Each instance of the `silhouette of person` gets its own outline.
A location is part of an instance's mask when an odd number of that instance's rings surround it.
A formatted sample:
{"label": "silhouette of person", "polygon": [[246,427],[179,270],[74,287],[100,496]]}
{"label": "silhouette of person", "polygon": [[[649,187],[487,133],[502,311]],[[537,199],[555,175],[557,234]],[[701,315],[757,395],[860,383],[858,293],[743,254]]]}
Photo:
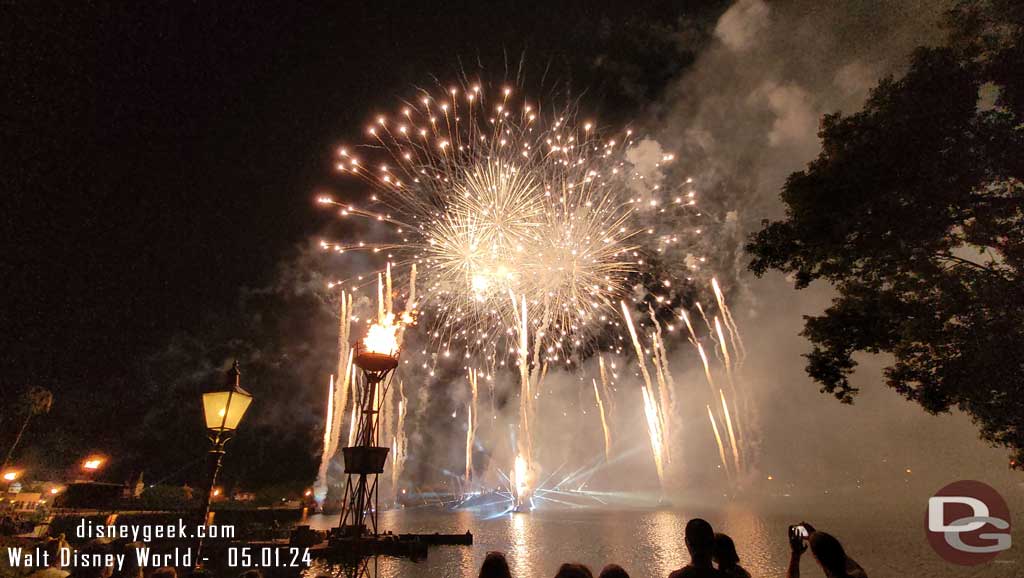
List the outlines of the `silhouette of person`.
{"label": "silhouette of person", "polygon": [[790,533],[791,558],[786,578],[800,578],[799,564],[801,556],[808,548],[808,543],[814,557],[825,573],[828,578],[868,578],[865,572],[857,562],[848,556],[840,542],[830,534],[815,530],[813,526],[804,522],[800,523],[809,531],[806,539]]}
{"label": "silhouette of person", "polygon": [[563,563],[559,569],[554,578],[593,578],[593,574],[587,566],[579,563]]}
{"label": "silhouette of person", "polygon": [[499,551],[488,552],[481,566],[478,578],[511,578],[511,574],[508,563],[504,555]]}
{"label": "silhouette of person", "polygon": [[598,578],[629,578],[629,574],[620,566],[616,564],[607,564],[601,571]]}
{"label": "silhouette of person", "polygon": [[713,566],[714,534],[713,528],[707,521],[700,518],[695,518],[688,521],[685,530],[685,543],[691,558],[690,564],[669,574],[669,578],[721,578],[726,576]]}
{"label": "silhouette of person", "polygon": [[731,537],[723,533],[715,533],[714,538],[713,558],[721,572],[730,578],[751,578],[751,574],[738,564],[740,560],[736,551],[734,542]]}

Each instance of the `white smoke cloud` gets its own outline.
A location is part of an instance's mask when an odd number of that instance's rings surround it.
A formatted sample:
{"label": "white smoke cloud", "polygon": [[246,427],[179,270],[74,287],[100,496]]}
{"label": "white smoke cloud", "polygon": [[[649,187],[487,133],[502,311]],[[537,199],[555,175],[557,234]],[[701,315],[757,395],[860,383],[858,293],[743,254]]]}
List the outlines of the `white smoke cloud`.
{"label": "white smoke cloud", "polygon": [[659,143],[652,139],[646,138],[641,140],[626,151],[626,158],[633,166],[636,171],[643,177],[648,179],[653,178],[660,178],[660,173],[659,166],[665,154],[665,152]]}
{"label": "white smoke cloud", "polygon": [[817,148],[815,133],[819,117],[810,94],[799,85],[791,83],[781,85],[768,81],[751,94],[752,105],[762,102],[771,110],[775,117],[767,135],[769,144],[774,147],[797,147],[801,153],[810,156]]}
{"label": "white smoke cloud", "polygon": [[[942,478],[949,469],[921,458],[937,452],[995,476],[994,468],[1005,464],[1005,452],[986,447],[963,414],[935,417],[902,400],[882,383],[881,369],[888,362],[883,356],[863,356],[854,382],[864,390],[855,407],[844,406],[820,392],[803,370],[810,345],[799,333],[805,315],[821,314],[834,294],[822,284],[797,293],[780,274],[756,280],[744,270],[749,259],[740,249],[747,235],[760,227],[761,220],[781,217],[784,210],[778,195],[787,175],[804,167],[821,150],[817,133],[821,116],[837,111],[856,113],[882,76],[902,74],[914,47],[942,41],[940,18],[951,2],[865,0],[854,3],[797,2],[768,6],[759,0],[738,0],[722,15],[714,29],[717,40],[676,83],[660,106],[658,143],[677,155],[677,163],[694,175],[701,205],[707,216],[709,269],[732,288],[733,310],[751,352],[744,373],[765,430],[761,471],[816,477],[823,485],[850,473],[890,468],[894,477],[913,461],[920,470]],[[704,415],[684,408],[705,406],[693,353],[681,342],[672,353],[685,421],[702,424],[686,428],[685,446],[709,464],[717,460]],[[812,438],[800,437],[799,451],[793,452],[793,431],[814,432]],[[677,255],[681,266],[693,266],[692,248]]]}
{"label": "white smoke cloud", "polygon": [[839,68],[834,77],[834,85],[851,101],[860,101],[866,99],[869,91],[877,82],[879,75],[873,68],[858,60],[855,60]]}
{"label": "white smoke cloud", "polygon": [[762,0],[742,0],[732,5],[720,18],[714,30],[716,37],[732,50],[737,51],[747,50],[754,44],[757,34],[766,27],[769,14],[769,7]]}

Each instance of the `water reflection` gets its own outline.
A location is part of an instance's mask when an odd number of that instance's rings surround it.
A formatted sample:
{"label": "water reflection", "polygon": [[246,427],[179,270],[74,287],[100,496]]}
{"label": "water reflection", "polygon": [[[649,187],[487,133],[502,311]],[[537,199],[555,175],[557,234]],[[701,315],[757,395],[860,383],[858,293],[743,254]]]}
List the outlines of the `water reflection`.
{"label": "water reflection", "polygon": [[[475,577],[487,551],[504,551],[516,578],[546,578],[554,575],[561,562],[580,561],[596,572],[606,563],[619,563],[633,576],[663,577],[689,561],[683,538],[687,519],[697,516],[707,519],[716,530],[732,535],[743,565],[755,576],[782,576],[789,557],[787,525],[805,519],[839,537],[848,551],[872,575],[937,575],[962,578],[1007,577],[1006,567],[997,564],[978,568],[951,568],[933,554],[922,534],[920,508],[872,508],[845,504],[829,509],[803,507],[790,512],[776,507],[771,513],[739,505],[699,511],[669,510],[654,511],[578,509],[541,509],[528,514],[481,516],[473,512],[418,509],[382,513],[382,527],[397,533],[422,532],[462,533],[470,529],[474,535],[473,547],[448,546],[431,548],[426,560],[418,561],[383,557],[377,562],[380,578]],[[344,576],[340,568],[319,564],[303,574],[307,578],[323,575]],[[337,516],[311,516],[307,520],[313,528],[328,528],[337,525]],[[802,564],[808,576],[821,576],[820,571],[809,556]],[[1014,540],[1024,540],[1021,529],[1014,527]]]}
{"label": "water reflection", "polygon": [[723,513],[720,531],[729,534],[736,545],[741,565],[748,568],[759,568],[774,574],[782,573],[784,569],[780,566],[773,564],[773,560],[778,558],[777,552],[772,552],[771,533],[776,529],[767,525],[764,517],[756,514],[749,510],[735,507],[729,507]]}
{"label": "water reflection", "polygon": [[509,562],[514,574],[518,576],[532,576],[534,569],[533,561],[536,556],[533,546],[534,534],[531,527],[534,516],[524,513],[512,513],[510,523],[510,528],[512,548]]}
{"label": "water reflection", "polygon": [[653,575],[667,575],[672,571],[685,565],[688,560],[688,556],[683,539],[686,519],[677,513],[666,511],[657,511],[646,516],[642,525],[645,535],[645,545],[649,547],[653,559],[650,564]]}
{"label": "water reflection", "polygon": [[[474,556],[474,548],[464,547],[454,549],[458,565],[462,568],[464,575],[471,575],[475,565]],[[459,510],[456,516],[456,524],[460,527],[472,527],[472,520],[473,514],[465,510]]]}

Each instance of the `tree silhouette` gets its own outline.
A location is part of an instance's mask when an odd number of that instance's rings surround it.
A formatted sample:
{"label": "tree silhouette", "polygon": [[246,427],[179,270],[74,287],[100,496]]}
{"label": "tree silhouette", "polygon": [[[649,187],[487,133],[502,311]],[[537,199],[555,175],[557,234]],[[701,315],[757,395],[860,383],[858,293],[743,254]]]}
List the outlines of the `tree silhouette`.
{"label": "tree silhouette", "polygon": [[36,386],[30,386],[22,395],[20,403],[25,414],[24,420],[14,440],[7,453],[0,471],[6,469],[32,418],[49,412],[53,402],[53,397],[51,392],[44,388]]}
{"label": "tree silhouette", "polygon": [[798,289],[820,279],[830,282],[840,294],[822,316],[807,317],[803,333],[813,344],[806,372],[841,401],[851,404],[857,391],[849,382],[855,352],[889,353],[895,360],[884,372],[889,386],[934,414],[958,407],[974,419],[984,439],[1015,451],[1011,465],[1024,462],[1024,97],[1024,6],[1003,0],[961,3],[950,14],[950,42],[946,46],[918,49],[904,78],[882,80],[860,113],[826,115],[820,131],[824,149],[806,170],[790,175],[781,193],[788,215],[753,235],[746,249],[754,256],[750,268],[759,275],[772,268],[792,275]]}

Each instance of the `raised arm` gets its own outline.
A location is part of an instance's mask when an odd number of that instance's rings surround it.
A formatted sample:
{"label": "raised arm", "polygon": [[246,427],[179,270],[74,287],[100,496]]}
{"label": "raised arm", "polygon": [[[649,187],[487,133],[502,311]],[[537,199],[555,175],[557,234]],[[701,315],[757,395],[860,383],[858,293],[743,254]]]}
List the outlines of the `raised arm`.
{"label": "raised arm", "polygon": [[[787,571],[787,578],[799,578],[800,574],[800,561],[802,554],[807,550],[807,545],[802,537],[793,533],[791,528],[788,533],[788,537],[791,550],[791,555],[789,565]],[[810,528],[810,525],[802,522],[806,527]]]}

